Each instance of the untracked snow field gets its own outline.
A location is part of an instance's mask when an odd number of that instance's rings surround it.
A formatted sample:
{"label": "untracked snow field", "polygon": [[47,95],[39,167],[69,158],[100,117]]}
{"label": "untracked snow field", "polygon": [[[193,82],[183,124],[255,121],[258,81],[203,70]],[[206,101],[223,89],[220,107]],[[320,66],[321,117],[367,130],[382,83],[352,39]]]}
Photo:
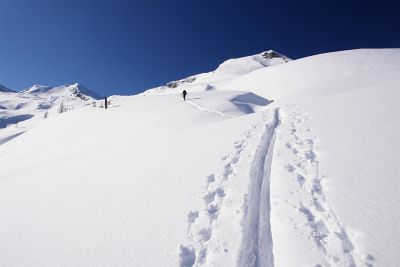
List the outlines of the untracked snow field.
{"label": "untracked snow field", "polygon": [[[134,96],[113,96],[108,110],[72,101],[73,109],[61,114],[54,112],[44,119],[42,109],[30,108],[28,113],[33,115],[19,126],[5,124],[0,130],[0,206],[0,266],[397,266],[400,259],[400,206],[400,122],[400,49],[382,49],[378,50],[352,50],[319,55],[292,61],[286,58],[267,59],[263,54],[227,61],[214,71],[176,82],[173,87],[159,87]],[[18,93],[0,92],[1,114],[18,114]],[[180,94],[184,89],[188,91],[188,101],[183,101]]]}

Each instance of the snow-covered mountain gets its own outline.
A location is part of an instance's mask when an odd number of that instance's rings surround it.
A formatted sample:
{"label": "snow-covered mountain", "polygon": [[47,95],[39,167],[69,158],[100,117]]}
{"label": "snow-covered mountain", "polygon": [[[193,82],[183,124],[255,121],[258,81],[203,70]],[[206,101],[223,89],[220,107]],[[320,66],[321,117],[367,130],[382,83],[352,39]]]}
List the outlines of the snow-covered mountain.
{"label": "snow-covered mountain", "polygon": [[[135,96],[113,96],[108,110],[82,105],[65,113],[52,115],[35,123],[22,134],[13,126],[0,129],[0,133],[20,134],[0,146],[0,266],[15,266],[307,266],[396,266],[400,260],[400,228],[397,223],[400,218],[400,167],[400,108],[398,104],[400,77],[400,49],[362,49],[329,53],[293,60],[272,51],[225,62],[212,72],[194,75],[173,85],[154,88]],[[36,100],[51,104],[53,89],[38,87],[27,93],[1,93],[0,112],[19,110],[6,99],[18,98],[17,104],[27,97],[26,105],[37,111]],[[187,101],[183,101],[179,93],[188,90]]]}
{"label": "snow-covered mountain", "polygon": [[229,74],[232,75],[242,75],[264,67],[272,66],[288,62],[292,60],[287,57],[272,50],[268,50],[260,54],[255,55],[236,59],[231,59],[224,62],[215,70],[215,73],[225,75]]}
{"label": "snow-covered mountain", "polygon": [[25,95],[29,94],[30,95],[38,96],[42,98],[50,99],[53,101],[58,99],[67,100],[71,99],[78,98],[85,101],[92,99],[100,99],[103,97],[98,94],[88,89],[79,83],[74,83],[76,84],[65,85],[54,87],[47,86],[43,85],[35,85],[20,92],[20,94]]}
{"label": "snow-covered mountain", "polygon": [[35,85],[20,92],[16,92],[10,89],[0,86],[0,145],[23,133],[47,117],[55,115],[60,112],[60,106],[62,106],[63,111],[70,110],[91,104],[94,101],[102,97],[79,84],[75,84],[53,87],[41,85]]}
{"label": "snow-covered mountain", "polygon": [[202,89],[211,90],[216,89],[217,85],[229,79],[243,75],[259,69],[284,63],[291,61],[291,59],[279,53],[272,50],[268,50],[259,54],[245,57],[228,60],[219,65],[217,69],[211,72],[195,75],[179,80],[170,82],[163,86],[148,90],[144,94],[158,93],[166,89],[179,87],[183,85],[188,86],[189,84],[192,90],[204,90]]}

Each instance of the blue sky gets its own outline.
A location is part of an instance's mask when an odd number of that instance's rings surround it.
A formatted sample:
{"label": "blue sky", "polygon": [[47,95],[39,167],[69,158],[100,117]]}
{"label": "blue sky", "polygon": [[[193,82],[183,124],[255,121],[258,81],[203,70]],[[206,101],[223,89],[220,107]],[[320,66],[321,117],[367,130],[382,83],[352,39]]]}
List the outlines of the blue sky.
{"label": "blue sky", "polygon": [[194,74],[213,70],[226,59],[254,54],[269,49],[273,49],[293,58],[298,58],[319,53],[356,48],[375,48],[400,47],[400,22],[399,15],[400,5],[393,1],[312,1],[266,0],[262,1],[224,0],[180,1],[77,0],[0,0],[0,83],[15,90],[20,90],[35,84],[56,85],[78,82],[103,95],[122,94],[132,94]]}

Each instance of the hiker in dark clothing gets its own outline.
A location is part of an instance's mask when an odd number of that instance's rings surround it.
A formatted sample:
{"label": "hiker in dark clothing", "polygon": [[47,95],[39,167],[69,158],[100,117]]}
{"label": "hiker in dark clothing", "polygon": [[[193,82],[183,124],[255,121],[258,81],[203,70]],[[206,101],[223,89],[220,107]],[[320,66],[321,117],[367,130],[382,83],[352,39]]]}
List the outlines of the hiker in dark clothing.
{"label": "hiker in dark clothing", "polygon": [[186,90],[183,90],[182,94],[184,101],[186,100],[186,96],[187,94]]}

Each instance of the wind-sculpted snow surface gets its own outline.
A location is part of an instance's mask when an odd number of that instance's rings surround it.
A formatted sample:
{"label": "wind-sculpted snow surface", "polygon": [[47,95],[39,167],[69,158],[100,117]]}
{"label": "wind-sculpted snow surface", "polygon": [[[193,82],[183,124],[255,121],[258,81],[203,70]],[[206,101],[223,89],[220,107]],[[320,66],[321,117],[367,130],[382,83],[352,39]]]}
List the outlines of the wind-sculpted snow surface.
{"label": "wind-sculpted snow surface", "polygon": [[[264,60],[276,58],[275,54],[253,56],[225,62],[218,71],[196,75],[194,79],[182,81],[174,88],[156,88],[140,95],[127,97],[113,96],[108,110],[98,108],[99,102],[84,101],[70,91],[61,91],[37,86],[32,93],[0,92],[0,113],[4,127],[0,129],[0,266],[267,266],[284,267],[311,266],[316,267],[341,266],[397,266],[400,261],[400,230],[398,222],[400,218],[400,168],[400,110],[398,102],[400,98],[400,49],[383,49],[379,50],[355,50],[331,53],[290,61],[282,57],[277,58],[282,64],[263,66]],[[71,109],[61,115],[57,111],[58,103],[67,100],[64,104]],[[183,89],[188,91],[186,102],[179,95]],[[28,119],[18,115],[35,115]]]}

